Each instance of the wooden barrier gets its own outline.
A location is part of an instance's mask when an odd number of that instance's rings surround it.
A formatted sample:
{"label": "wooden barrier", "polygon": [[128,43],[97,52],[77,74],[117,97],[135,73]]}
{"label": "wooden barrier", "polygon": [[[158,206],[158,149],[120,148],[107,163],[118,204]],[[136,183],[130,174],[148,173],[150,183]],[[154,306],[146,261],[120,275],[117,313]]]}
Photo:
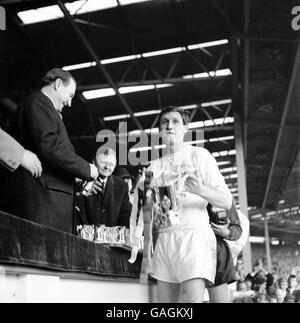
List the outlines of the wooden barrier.
{"label": "wooden barrier", "polygon": [[27,266],[52,270],[56,270],[61,272],[86,273],[108,277],[135,279],[139,279],[142,255],[138,255],[137,261],[132,265],[128,261],[131,252],[118,248],[113,248],[85,240],[73,235],[69,234],[16,217],[0,211],[0,264]]}

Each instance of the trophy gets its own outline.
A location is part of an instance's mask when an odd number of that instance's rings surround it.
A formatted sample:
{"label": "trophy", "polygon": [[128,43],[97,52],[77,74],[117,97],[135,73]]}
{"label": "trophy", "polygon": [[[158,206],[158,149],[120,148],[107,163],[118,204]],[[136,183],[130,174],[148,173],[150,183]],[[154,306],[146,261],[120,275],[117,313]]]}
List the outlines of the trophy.
{"label": "trophy", "polygon": [[186,177],[183,172],[182,169],[177,167],[176,171],[163,172],[160,176],[158,180],[158,187],[160,202],[162,210],[162,214],[163,214],[167,217],[169,225],[173,225],[178,223],[179,219],[179,209],[181,205],[182,199],[185,199],[186,192],[184,188],[184,184]]}
{"label": "trophy", "polygon": [[95,234],[94,225],[79,225],[78,224],[77,229],[78,236],[86,240],[93,241],[95,236]]}
{"label": "trophy", "polygon": [[170,185],[162,187],[158,187],[159,192],[160,202],[162,213],[162,222],[161,224],[169,225],[173,225],[178,223],[178,215],[179,203],[178,199],[176,195],[175,186],[174,184],[170,184]]}

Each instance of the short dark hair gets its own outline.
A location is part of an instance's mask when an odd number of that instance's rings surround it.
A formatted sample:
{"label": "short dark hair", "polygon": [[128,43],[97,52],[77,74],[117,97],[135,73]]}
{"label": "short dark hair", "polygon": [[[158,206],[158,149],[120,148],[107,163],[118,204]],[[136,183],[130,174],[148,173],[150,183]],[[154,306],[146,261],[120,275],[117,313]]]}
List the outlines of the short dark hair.
{"label": "short dark hair", "polygon": [[61,79],[64,85],[68,85],[69,84],[71,79],[76,83],[76,81],[72,74],[70,72],[62,70],[63,69],[57,68],[53,68],[45,74],[40,83],[40,88],[44,88],[43,87],[51,84],[57,80],[55,79]]}
{"label": "short dark hair", "polygon": [[163,108],[159,115],[158,120],[159,125],[163,116],[168,113],[173,112],[177,112],[181,115],[183,122],[184,125],[188,125],[191,116],[190,112],[187,111],[175,106],[170,106]]}

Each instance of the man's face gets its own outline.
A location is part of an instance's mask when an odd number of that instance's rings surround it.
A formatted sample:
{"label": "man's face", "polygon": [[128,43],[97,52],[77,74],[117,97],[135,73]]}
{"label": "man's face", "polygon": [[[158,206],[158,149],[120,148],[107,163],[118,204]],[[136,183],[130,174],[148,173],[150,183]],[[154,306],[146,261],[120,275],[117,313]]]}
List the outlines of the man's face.
{"label": "man's face", "polygon": [[247,287],[247,290],[251,290],[252,288],[252,282],[249,280],[245,280],[245,283]]}
{"label": "man's face", "polygon": [[295,288],[297,286],[297,282],[296,278],[292,277],[291,276],[288,280],[288,287],[291,288]]}
{"label": "man's face", "polygon": [[246,292],[247,290],[247,286],[245,282],[240,282],[238,286],[238,291]]}
{"label": "man's face", "polygon": [[101,154],[96,157],[96,158],[99,175],[104,178],[109,177],[113,172],[116,166],[116,158],[112,155],[105,155]]}
{"label": "man's face", "polygon": [[279,286],[282,290],[286,290],[288,288],[288,284],[287,281],[281,281],[279,285]]}
{"label": "man's face", "polygon": [[58,79],[54,82],[56,82],[55,86],[57,91],[57,107],[59,112],[62,112],[63,108],[66,106],[70,107],[71,105],[72,100],[75,95],[76,88],[76,84],[73,79],[70,79],[69,83],[65,85],[64,84],[61,79]]}
{"label": "man's face", "polygon": [[278,300],[279,303],[283,303],[284,299],[284,295],[285,297],[283,290],[279,289],[278,290],[277,288],[276,293]]}
{"label": "man's face", "polygon": [[182,115],[178,112],[171,112],[164,114],[161,118],[159,126],[160,128],[160,132],[162,136],[162,138],[165,144],[169,145],[173,145],[177,143],[182,143],[184,140],[184,136],[187,131],[187,127],[183,122]]}

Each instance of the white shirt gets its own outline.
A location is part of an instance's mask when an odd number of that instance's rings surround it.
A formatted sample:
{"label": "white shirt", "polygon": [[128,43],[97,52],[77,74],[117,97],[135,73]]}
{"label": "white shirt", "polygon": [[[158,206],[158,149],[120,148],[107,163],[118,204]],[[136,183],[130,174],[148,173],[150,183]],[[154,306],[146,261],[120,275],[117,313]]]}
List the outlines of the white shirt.
{"label": "white shirt", "polygon": [[[164,175],[172,173],[175,175],[179,174],[183,174],[187,172],[194,173],[201,178],[204,184],[217,190],[226,193],[231,199],[231,193],[228,188],[222,175],[220,172],[215,159],[206,149],[185,144],[183,149],[173,154],[165,156],[152,162],[148,170],[153,170],[154,177],[157,181],[158,186],[166,186],[166,183],[163,183],[167,177]],[[179,219],[178,226],[203,226],[205,222],[205,225],[210,228],[208,215],[206,209],[207,201],[198,195],[187,192],[178,195],[178,188],[176,189],[176,195],[179,206]]]}

